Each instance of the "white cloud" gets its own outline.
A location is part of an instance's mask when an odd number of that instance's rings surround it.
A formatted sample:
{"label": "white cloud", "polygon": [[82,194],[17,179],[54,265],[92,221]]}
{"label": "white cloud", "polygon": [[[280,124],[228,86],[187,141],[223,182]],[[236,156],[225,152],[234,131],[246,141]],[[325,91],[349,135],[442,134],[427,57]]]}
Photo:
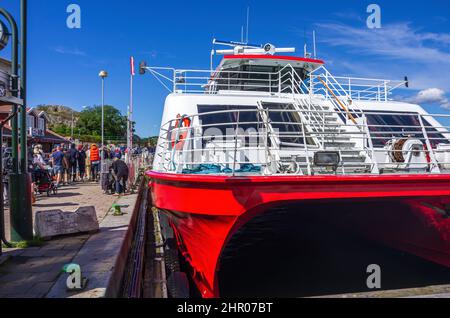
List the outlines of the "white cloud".
{"label": "white cloud", "polygon": [[[426,32],[418,28],[414,28],[411,23],[402,22],[393,24],[383,24],[382,29],[368,29],[364,23],[357,27],[338,23],[321,23],[317,24],[319,36],[319,41],[330,47],[342,48],[340,55],[342,64],[346,60],[351,62],[341,65],[342,69],[351,71],[355,76],[366,77],[375,77],[397,79],[403,78],[406,74],[409,78],[411,90],[424,90],[435,86],[450,92],[450,81],[444,80],[444,74],[450,74],[450,34]],[[335,67],[340,67],[338,61]]]}
{"label": "white cloud", "polygon": [[332,46],[344,46],[349,47],[358,52],[374,55],[378,55],[381,57],[399,59],[418,62],[428,62],[432,61],[436,62],[449,63],[450,59],[450,53],[428,45],[428,42],[441,45],[446,45],[450,44],[450,34],[421,32],[412,28],[409,23],[401,23],[388,25],[384,25],[381,29],[370,29],[365,27],[356,27],[335,23],[320,23],[316,25],[324,31],[322,41]]}
{"label": "white cloud", "polygon": [[80,50],[76,48],[72,49],[61,46],[57,46],[59,47],[55,47],[54,50],[56,53],[63,54],[72,55],[83,56],[87,56],[87,54],[83,51]]}
{"label": "white cloud", "polygon": [[412,103],[419,104],[438,104],[442,107],[448,109],[450,109],[450,102],[445,93],[446,92],[441,89],[437,88],[431,88],[420,91],[416,96],[415,96],[411,98],[407,99],[407,101]]}

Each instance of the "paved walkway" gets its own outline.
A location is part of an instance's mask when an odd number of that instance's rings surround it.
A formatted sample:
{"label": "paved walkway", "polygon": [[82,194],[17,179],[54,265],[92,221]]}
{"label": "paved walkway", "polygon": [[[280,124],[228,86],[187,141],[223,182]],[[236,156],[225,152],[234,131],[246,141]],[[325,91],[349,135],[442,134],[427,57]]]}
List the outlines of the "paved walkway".
{"label": "paved walkway", "polygon": [[[57,238],[47,243],[43,246],[24,249],[5,249],[2,259],[8,259],[0,267],[0,298],[41,298],[46,296],[61,274],[61,270],[64,265],[71,262],[86,242],[92,236],[87,234]],[[102,221],[117,198],[112,196],[103,195],[98,184],[90,183],[80,184],[61,188],[60,193],[49,198],[45,196],[40,197],[33,208],[33,212],[58,209],[69,212],[73,212],[82,206],[95,206],[99,220]],[[6,210],[5,221],[9,221],[9,214]],[[9,229],[7,224],[7,233]]]}
{"label": "paved walkway", "polygon": [[[117,198],[113,196],[104,195],[98,183],[86,182],[63,187],[60,188],[58,194],[50,197],[43,195],[37,197],[37,201],[33,206],[33,219],[36,212],[54,210],[60,210],[70,212],[76,211],[79,207],[86,206],[95,206],[99,222],[103,219],[111,206]],[[5,219],[6,235],[9,240],[10,238],[10,220],[9,209],[5,208]]]}

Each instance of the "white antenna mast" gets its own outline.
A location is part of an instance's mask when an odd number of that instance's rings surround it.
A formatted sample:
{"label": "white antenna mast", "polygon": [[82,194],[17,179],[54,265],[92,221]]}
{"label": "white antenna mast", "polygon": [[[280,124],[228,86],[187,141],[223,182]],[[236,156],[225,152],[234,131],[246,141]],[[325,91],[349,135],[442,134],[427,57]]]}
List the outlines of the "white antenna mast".
{"label": "white antenna mast", "polygon": [[317,58],[316,43],[316,33],[314,29],[313,32],[313,42],[314,58]]}
{"label": "white antenna mast", "polygon": [[250,12],[250,8],[248,5],[247,10],[247,18],[246,33],[246,39],[245,43],[249,44],[249,24]]}

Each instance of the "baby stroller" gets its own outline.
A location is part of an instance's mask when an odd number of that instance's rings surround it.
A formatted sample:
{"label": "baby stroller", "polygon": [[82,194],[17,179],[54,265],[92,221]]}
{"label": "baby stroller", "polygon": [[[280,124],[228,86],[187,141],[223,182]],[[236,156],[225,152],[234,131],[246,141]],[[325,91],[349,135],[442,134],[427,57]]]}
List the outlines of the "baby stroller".
{"label": "baby stroller", "polygon": [[53,192],[55,196],[58,191],[56,184],[55,177],[51,169],[40,169],[39,167],[35,167],[33,174],[33,181],[35,185],[34,189],[36,194],[41,194],[46,193],[49,198]]}

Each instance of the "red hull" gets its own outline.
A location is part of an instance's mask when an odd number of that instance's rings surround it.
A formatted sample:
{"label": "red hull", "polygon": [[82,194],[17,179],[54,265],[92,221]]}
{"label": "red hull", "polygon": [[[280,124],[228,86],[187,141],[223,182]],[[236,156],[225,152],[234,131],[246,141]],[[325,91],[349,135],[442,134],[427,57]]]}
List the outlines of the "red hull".
{"label": "red hull", "polygon": [[158,173],[153,171],[146,174],[151,178],[150,186],[152,195],[153,205],[170,213],[172,224],[177,236],[180,249],[194,271],[193,278],[204,297],[219,297],[219,283],[217,278],[220,256],[227,243],[236,231],[255,216],[264,213],[267,209],[284,203],[295,202],[337,202],[341,200],[388,200],[400,203],[404,208],[394,212],[390,209],[371,213],[358,213],[336,218],[336,222],[349,229],[356,230],[373,239],[379,240],[389,245],[446,266],[450,268],[450,219],[441,213],[450,203],[450,175],[357,176],[321,176],[313,177],[295,176],[241,177],[184,175]]}

